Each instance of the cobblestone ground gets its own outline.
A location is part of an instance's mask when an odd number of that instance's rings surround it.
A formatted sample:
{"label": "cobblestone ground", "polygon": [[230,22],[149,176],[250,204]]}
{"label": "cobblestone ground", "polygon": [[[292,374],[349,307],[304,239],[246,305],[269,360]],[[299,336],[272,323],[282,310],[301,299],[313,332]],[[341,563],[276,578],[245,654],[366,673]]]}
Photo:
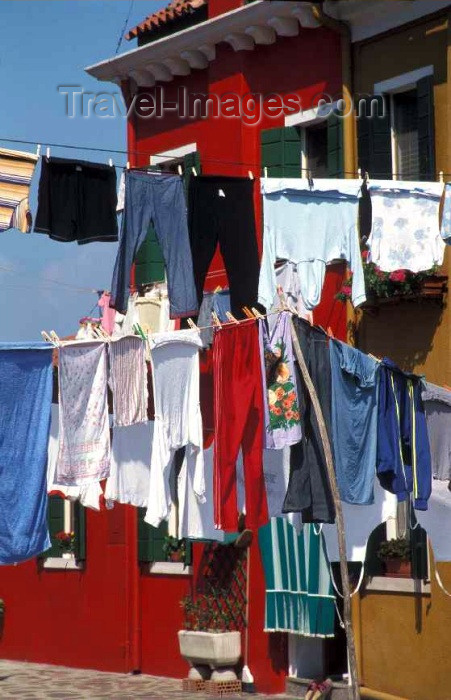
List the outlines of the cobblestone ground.
{"label": "cobblestone ground", "polygon": [[[63,667],[0,660],[0,700],[72,700],[93,699],[132,700],[139,698],[150,700],[164,698],[176,700],[204,700],[210,696],[199,693],[191,695],[185,694],[182,690],[182,684],[180,680],[141,675],[134,676],[115,673],[107,673],[89,670],[82,670]],[[240,698],[270,699],[290,700],[284,696],[244,695]]]}

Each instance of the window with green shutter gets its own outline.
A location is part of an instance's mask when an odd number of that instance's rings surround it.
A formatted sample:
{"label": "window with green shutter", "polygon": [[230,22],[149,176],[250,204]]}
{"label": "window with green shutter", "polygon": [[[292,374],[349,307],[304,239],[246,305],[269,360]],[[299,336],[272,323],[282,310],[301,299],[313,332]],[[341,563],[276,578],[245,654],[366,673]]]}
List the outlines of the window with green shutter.
{"label": "window with green shutter", "polygon": [[[56,538],[57,533],[74,531],[75,535],[75,558],[83,561],[86,557],[86,538],[85,515],[85,508],[78,502],[70,503],[58,495],[51,495],[48,499],[48,524],[51,543],[50,549],[45,552],[45,557],[61,557],[62,550]],[[69,505],[70,509],[69,518],[65,510],[65,504]]]}
{"label": "window with green shutter", "polygon": [[[137,508],[138,530],[138,562],[143,563],[164,562],[168,561],[167,557],[164,550],[164,545],[168,532],[168,525],[166,521],[162,522],[159,527],[155,528],[144,521],[144,517],[146,512],[146,508]],[[186,541],[185,546],[186,550],[185,561],[185,565],[190,565],[192,562],[192,547],[190,543]]]}
{"label": "window with green shutter", "polygon": [[[156,234],[155,229],[152,222],[150,222],[147,235],[136,256],[135,261],[135,280],[137,285],[161,282],[165,280],[165,269],[163,255]],[[185,188],[185,194],[193,166],[199,174],[200,172],[200,156],[198,152],[193,152],[179,159],[175,158],[167,163],[163,164],[163,168],[168,171],[176,173],[178,165],[182,165]]]}

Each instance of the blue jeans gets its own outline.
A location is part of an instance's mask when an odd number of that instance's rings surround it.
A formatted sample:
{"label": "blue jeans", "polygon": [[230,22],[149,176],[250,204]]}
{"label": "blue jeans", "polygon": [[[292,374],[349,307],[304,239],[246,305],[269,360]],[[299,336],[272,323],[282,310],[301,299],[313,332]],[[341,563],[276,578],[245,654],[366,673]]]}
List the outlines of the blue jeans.
{"label": "blue jeans", "polygon": [[182,181],[179,176],[153,174],[142,171],[126,171],[125,202],[119,247],[114,269],[110,305],[122,314],[126,312],[129,293],[131,266],[139,249],[146,237],[149,223],[153,221],[157,239],[161,247],[166,269],[171,318],[188,317],[197,313],[198,306],[187,223],[186,206]]}

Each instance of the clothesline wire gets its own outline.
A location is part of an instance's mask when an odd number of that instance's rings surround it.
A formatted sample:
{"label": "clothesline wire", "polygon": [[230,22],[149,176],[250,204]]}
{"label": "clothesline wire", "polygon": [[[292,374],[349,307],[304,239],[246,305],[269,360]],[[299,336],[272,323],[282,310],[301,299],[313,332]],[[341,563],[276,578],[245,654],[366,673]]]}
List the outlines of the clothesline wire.
{"label": "clothesline wire", "polygon": [[[46,282],[47,283],[55,284],[72,291],[94,294],[102,293],[103,290],[100,290],[86,287],[82,287],[51,278],[45,277],[47,278],[42,279],[40,284],[34,286],[49,289],[53,289],[50,287],[45,287]],[[11,266],[8,267],[0,265],[0,272],[6,272],[14,274],[19,274],[20,272],[17,267]],[[11,285],[6,285],[2,284],[1,287],[4,288]],[[16,285],[19,287],[25,287],[25,285]]]}
{"label": "clothesline wire", "polygon": [[[146,151],[138,151],[96,147],[81,145],[54,143],[50,143],[12,138],[8,138],[0,137],[0,141],[11,143],[17,143],[36,146],[39,142],[42,146],[76,150],[86,150],[101,153],[113,153],[130,156],[165,157],[169,158],[173,157],[173,153],[165,152],[150,153]],[[239,165],[259,168],[263,169],[261,162],[253,161],[235,161],[220,159],[206,158],[202,157],[202,163],[219,163],[222,165]],[[436,178],[451,178],[451,173],[447,173],[440,171],[435,173],[429,173],[426,175]],[[341,171],[341,175],[349,175],[355,177],[361,177],[360,171]],[[368,174],[373,178],[387,178],[387,172],[382,173],[372,172]],[[313,169],[305,168],[294,166],[296,170],[314,175]],[[125,169],[127,164],[114,164],[114,168]],[[419,179],[425,176],[423,172],[416,175]],[[401,176],[398,172],[391,175],[397,178]]]}

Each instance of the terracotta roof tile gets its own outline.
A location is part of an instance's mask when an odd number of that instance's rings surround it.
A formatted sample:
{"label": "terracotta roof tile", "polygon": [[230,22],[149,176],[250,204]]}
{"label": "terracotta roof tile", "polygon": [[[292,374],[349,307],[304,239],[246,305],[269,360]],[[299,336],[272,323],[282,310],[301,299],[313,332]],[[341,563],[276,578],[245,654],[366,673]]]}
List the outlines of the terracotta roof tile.
{"label": "terracotta roof tile", "polygon": [[207,5],[208,0],[171,0],[167,7],[162,9],[155,13],[147,17],[139,24],[130,30],[125,36],[126,40],[130,40],[145,32],[149,32],[162,27],[168,22],[179,18],[184,15],[189,14],[201,7]]}

